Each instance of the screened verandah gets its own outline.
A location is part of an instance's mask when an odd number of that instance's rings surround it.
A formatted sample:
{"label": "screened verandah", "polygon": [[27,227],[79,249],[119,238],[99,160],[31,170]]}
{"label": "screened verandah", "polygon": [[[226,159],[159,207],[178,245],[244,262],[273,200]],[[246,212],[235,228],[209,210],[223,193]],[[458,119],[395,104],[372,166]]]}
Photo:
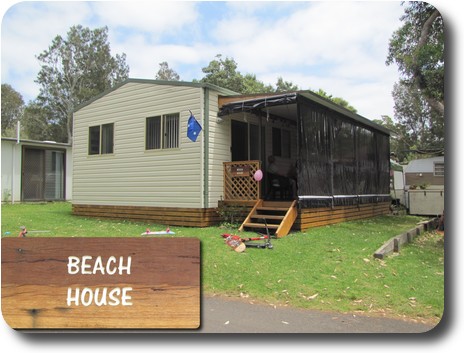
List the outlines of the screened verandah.
{"label": "screened verandah", "polygon": [[[288,94],[246,99],[224,102],[221,107],[219,116],[224,119],[228,116],[235,116],[239,113],[246,113],[254,115],[258,122],[255,153],[256,158],[248,164],[246,159],[224,163],[224,201],[250,202],[262,198],[269,198],[269,183],[266,179],[267,157],[272,154],[278,143],[274,140],[277,134],[266,132],[272,129],[274,122],[287,123],[293,133],[289,138],[295,146],[289,155],[296,165],[296,178],[298,207],[300,211],[306,209],[340,211],[340,207],[351,208],[352,217],[360,216],[360,212],[372,216],[381,213],[386,213],[391,200],[389,190],[390,181],[389,160],[389,131],[362,117],[332,103],[310,92],[297,92]],[[258,169],[263,171],[262,183],[255,180],[254,174]],[[343,210],[341,218],[345,218],[346,212]],[[236,174],[237,168],[242,169],[240,174]],[[232,146],[234,138],[232,128]],[[333,216],[325,214],[325,218]]]}

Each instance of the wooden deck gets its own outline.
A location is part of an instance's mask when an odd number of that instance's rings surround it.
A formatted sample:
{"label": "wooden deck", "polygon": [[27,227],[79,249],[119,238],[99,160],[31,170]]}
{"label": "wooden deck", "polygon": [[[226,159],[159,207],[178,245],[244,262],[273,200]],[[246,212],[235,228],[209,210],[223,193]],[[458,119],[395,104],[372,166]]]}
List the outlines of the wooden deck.
{"label": "wooden deck", "polygon": [[[132,206],[77,205],[73,204],[72,210],[73,214],[81,216],[111,219],[117,219],[128,220],[175,226],[206,227],[220,224],[223,220],[218,212],[218,208],[171,208]],[[312,228],[348,221],[368,218],[390,213],[389,202],[382,203],[375,203],[356,206],[338,206],[333,208],[305,208],[301,209],[296,207],[297,214],[296,219],[291,228],[296,231],[302,231]],[[221,201],[221,205],[232,205],[241,206],[241,210],[236,219],[239,222],[243,222],[254,206],[256,202],[247,201],[243,202]],[[258,223],[253,220],[249,223]],[[279,214],[275,217],[281,217]]]}
{"label": "wooden deck", "polygon": [[73,215],[110,219],[119,219],[128,220],[166,225],[171,225],[197,227],[204,227],[219,224],[221,220],[216,208],[186,208],[164,207],[127,206],[84,205],[79,205],[73,204],[72,211]]}

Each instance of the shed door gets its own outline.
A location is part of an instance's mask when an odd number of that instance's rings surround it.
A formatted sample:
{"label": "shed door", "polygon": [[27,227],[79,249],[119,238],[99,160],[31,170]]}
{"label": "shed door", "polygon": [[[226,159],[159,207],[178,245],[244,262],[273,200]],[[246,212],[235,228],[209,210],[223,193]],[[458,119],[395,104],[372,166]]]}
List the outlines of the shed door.
{"label": "shed door", "polygon": [[22,201],[65,200],[64,189],[64,182],[65,178],[64,167],[64,161],[65,155],[64,151],[38,149],[32,148],[24,148],[23,152],[22,175]]}

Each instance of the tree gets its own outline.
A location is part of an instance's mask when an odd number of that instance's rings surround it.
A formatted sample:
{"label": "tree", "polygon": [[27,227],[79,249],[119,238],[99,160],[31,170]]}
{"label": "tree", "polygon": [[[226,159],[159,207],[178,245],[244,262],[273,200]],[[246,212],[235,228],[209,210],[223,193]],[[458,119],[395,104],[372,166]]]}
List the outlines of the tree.
{"label": "tree", "polygon": [[418,89],[413,86],[398,83],[394,85],[393,93],[394,101],[394,111],[398,124],[403,126],[404,130],[402,137],[405,143],[405,147],[410,151],[414,151],[418,153],[433,153],[442,154],[444,151],[444,119],[438,112],[430,108],[427,101]]}
{"label": "tree", "polygon": [[167,62],[163,62],[159,64],[160,67],[155,77],[155,79],[159,80],[174,81],[179,81],[180,77],[173,69],[169,68],[169,66]]}
{"label": "tree", "polygon": [[107,27],[90,30],[79,25],[71,27],[67,34],[67,39],[57,35],[48,49],[36,57],[41,63],[41,68],[35,81],[41,86],[39,95],[36,100],[36,104],[52,113],[51,122],[65,127],[66,135],[61,137],[58,141],[72,143],[72,115],[75,107],[87,101],[120,82],[128,78],[129,68],[126,63],[126,54],[111,57],[110,46],[108,42]]}
{"label": "tree", "polygon": [[[241,94],[245,94],[291,92],[300,90],[301,89],[290,81],[285,81],[282,77],[278,77],[275,89],[272,85],[267,85],[257,79],[255,74],[248,74],[242,75],[237,69],[238,65],[233,58],[229,58],[223,59],[221,54],[217,54],[215,60],[211,61],[208,66],[201,70],[207,75],[199,81],[209,83],[226,88]],[[350,105],[345,99],[330,96],[323,90],[319,89],[316,93],[329,100],[355,113],[356,109]]]}
{"label": "tree", "polygon": [[390,149],[391,153],[394,153],[398,160],[398,162],[405,162],[411,159],[411,152],[414,147],[412,142],[407,133],[407,129],[405,125],[397,123],[389,116],[383,114],[382,119],[373,119],[373,122],[385,127],[391,131],[390,140]]}
{"label": "tree", "polygon": [[396,63],[406,85],[415,86],[423,95],[432,109],[436,110],[439,114],[444,115],[444,31],[443,20],[438,10],[431,5],[425,2],[417,2],[409,2],[401,19],[404,23],[402,27],[395,32],[390,40],[389,47],[389,51],[386,63],[388,65]]}
{"label": "tree", "polygon": [[274,92],[274,88],[270,85],[266,85],[262,82],[258,80],[257,81],[256,75],[252,74],[246,74],[243,78],[243,89],[241,93],[244,94],[266,93],[270,93]]}
{"label": "tree", "polygon": [[6,84],[1,84],[1,132],[2,136],[6,136],[6,134],[12,135],[15,125],[21,118],[22,114],[24,110],[24,103],[23,98],[20,93],[13,89],[12,85]]}
{"label": "tree", "polygon": [[395,85],[392,93],[395,103],[395,118],[400,124],[404,124],[406,129],[404,138],[409,146],[419,152],[432,151],[443,154],[445,142],[444,138],[444,30],[442,17],[436,8],[425,2],[409,2],[402,17],[403,25],[392,36],[389,43],[389,52],[386,61],[386,65],[397,64],[401,77],[400,81]]}
{"label": "tree", "polygon": [[357,113],[357,110],[352,106],[344,99],[339,97],[334,97],[323,90],[319,89],[320,90],[313,92],[320,96],[331,101],[336,104],[341,106],[344,108],[349,110],[354,113]]}
{"label": "tree", "polygon": [[282,77],[279,77],[276,84],[276,88],[275,91],[278,92],[287,92],[298,91],[299,89],[299,87],[291,82],[289,81],[284,81]]}
{"label": "tree", "polygon": [[203,68],[202,71],[206,74],[205,77],[200,80],[200,82],[213,84],[223,88],[229,89],[238,93],[242,93],[244,90],[243,77],[239,71],[237,71],[237,64],[233,58],[227,58],[223,59],[221,54],[217,54],[215,60],[211,61],[208,66]]}
{"label": "tree", "polygon": [[62,141],[64,136],[66,136],[66,128],[67,130],[66,122],[55,117],[54,116],[54,112],[50,111],[49,107],[44,107],[33,100],[25,109],[23,117],[22,119],[21,128],[23,136],[29,139],[36,140]]}

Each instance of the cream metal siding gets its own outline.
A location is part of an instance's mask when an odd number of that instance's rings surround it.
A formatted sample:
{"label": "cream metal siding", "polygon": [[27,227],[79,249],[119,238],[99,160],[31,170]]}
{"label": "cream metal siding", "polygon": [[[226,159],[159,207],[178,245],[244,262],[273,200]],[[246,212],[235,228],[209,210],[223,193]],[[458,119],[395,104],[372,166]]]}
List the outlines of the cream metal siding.
{"label": "cream metal siding", "polygon": [[[123,205],[198,208],[202,207],[202,189],[203,179],[201,146],[202,146],[203,131],[195,143],[187,139],[187,122],[191,111],[201,123],[202,105],[202,88],[190,86],[158,84],[138,82],[128,82],[77,111],[74,116],[74,144],[73,148],[74,164],[73,203],[78,204],[109,205]],[[180,113],[180,139],[179,148],[162,150],[145,150],[145,130],[146,118],[171,113]],[[114,153],[106,155],[88,155],[89,126],[114,123]]]}
{"label": "cream metal siding", "polygon": [[230,119],[218,119],[218,93],[214,91],[210,90],[208,110],[209,110],[209,142],[208,165],[208,203],[205,207],[218,207],[218,201],[223,198],[223,185],[224,181],[223,168],[223,162],[230,161],[231,157],[230,148],[231,144],[230,139]]}

